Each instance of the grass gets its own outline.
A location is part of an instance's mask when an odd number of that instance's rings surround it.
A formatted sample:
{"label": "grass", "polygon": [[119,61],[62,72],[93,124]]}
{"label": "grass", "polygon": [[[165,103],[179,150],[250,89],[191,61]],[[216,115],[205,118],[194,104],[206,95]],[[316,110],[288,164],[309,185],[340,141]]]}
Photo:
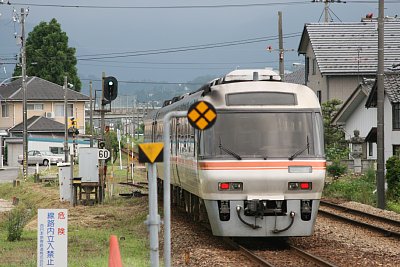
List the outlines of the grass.
{"label": "grass", "polygon": [[[375,171],[373,170],[369,170],[364,174],[347,174],[333,180],[325,186],[323,194],[324,196],[334,198],[338,198],[362,203],[374,206],[376,206],[377,200],[377,196],[374,192],[376,188]],[[387,199],[387,209],[400,213],[400,204],[399,200]]]}
{"label": "grass", "polygon": [[[52,184],[34,184],[32,176],[25,182],[21,182],[21,186],[15,187],[10,184],[0,184],[0,198],[10,200],[14,197],[19,197],[19,203],[30,207],[36,211],[39,208],[67,208],[69,213],[68,230],[68,266],[75,267],[108,266],[109,242],[110,235],[118,236],[121,255],[124,266],[149,266],[149,245],[147,229],[144,222],[148,213],[147,198],[135,198],[123,199],[118,196],[118,192],[125,192],[133,189],[115,185],[113,198],[106,198],[105,203],[101,205],[69,207],[69,203],[59,203],[59,186]],[[7,241],[7,232],[6,225],[7,213],[0,213],[0,267],[23,266],[36,266],[37,244],[37,216],[35,215],[24,229],[21,240],[13,242]],[[114,170],[115,182],[126,181],[126,170]],[[135,173],[135,180],[143,180],[143,173]]]}

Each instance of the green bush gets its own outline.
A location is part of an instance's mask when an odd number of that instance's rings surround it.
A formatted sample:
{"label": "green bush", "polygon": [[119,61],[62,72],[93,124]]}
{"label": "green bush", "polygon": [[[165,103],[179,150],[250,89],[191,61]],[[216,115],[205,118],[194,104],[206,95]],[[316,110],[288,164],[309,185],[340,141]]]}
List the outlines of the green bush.
{"label": "green bush", "polygon": [[347,172],[347,166],[346,166],[339,161],[341,160],[335,160],[331,162],[333,163],[332,164],[327,166],[327,172],[332,176],[337,177],[341,176]]}
{"label": "green bush", "polygon": [[21,239],[22,234],[24,226],[25,226],[32,215],[32,210],[27,208],[23,205],[18,205],[18,206],[11,210],[8,214],[8,220],[6,221],[6,225],[8,233],[7,240],[10,241],[16,241]]}
{"label": "green bush", "polygon": [[386,179],[388,187],[387,194],[388,198],[395,200],[400,198],[400,158],[397,156],[392,156],[387,160],[386,165],[387,172],[386,173]]}
{"label": "green bush", "polygon": [[375,189],[375,173],[373,170],[369,170],[364,174],[356,176],[354,175],[350,175],[344,176],[340,178],[325,186],[324,193],[326,196],[339,198],[343,198],[347,200],[360,202],[361,203],[372,205],[376,203],[376,198],[373,192]]}
{"label": "green bush", "polygon": [[387,204],[387,209],[395,212],[400,213],[400,203],[392,201],[388,201]]}

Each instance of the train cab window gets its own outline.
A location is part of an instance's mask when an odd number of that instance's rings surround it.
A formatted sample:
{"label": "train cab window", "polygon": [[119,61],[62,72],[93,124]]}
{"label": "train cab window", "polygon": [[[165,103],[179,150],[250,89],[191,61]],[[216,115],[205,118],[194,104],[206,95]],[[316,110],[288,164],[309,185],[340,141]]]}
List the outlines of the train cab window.
{"label": "train cab window", "polygon": [[201,157],[219,157],[232,159],[232,155],[223,151],[220,147],[220,145],[238,155],[242,158],[288,158],[295,154],[297,158],[308,157],[323,157],[323,134],[320,115],[317,119],[315,113],[311,112],[225,112],[220,112],[219,117],[214,126],[204,131],[200,153]]}

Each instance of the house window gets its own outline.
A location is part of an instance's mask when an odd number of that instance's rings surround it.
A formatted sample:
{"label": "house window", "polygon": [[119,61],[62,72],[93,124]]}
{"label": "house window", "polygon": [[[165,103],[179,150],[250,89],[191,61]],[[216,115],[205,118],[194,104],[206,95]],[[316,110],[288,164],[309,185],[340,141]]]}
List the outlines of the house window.
{"label": "house window", "polygon": [[393,103],[392,106],[392,124],[393,130],[400,130],[400,103]]}
{"label": "house window", "polygon": [[[54,107],[55,116],[58,117],[64,117],[64,104],[60,104],[55,104]],[[67,113],[68,117],[73,117],[73,104],[67,104]]]}
{"label": "house window", "polygon": [[373,156],[373,142],[368,142],[368,154],[369,156]]}
{"label": "house window", "polygon": [[2,117],[9,117],[9,105],[6,103],[2,103],[1,105]]}
{"label": "house window", "polygon": [[400,145],[396,144],[398,145],[393,145],[393,155],[396,156],[394,155],[400,156]]}
{"label": "house window", "polygon": [[316,73],[317,65],[316,58],[313,58],[312,63],[312,74],[315,75]]}
{"label": "house window", "polygon": [[34,103],[36,104],[27,104],[27,110],[43,110],[43,104],[39,103]]}
{"label": "house window", "polygon": [[310,64],[310,58],[308,57],[306,57],[305,62],[305,79],[306,83],[308,81]]}
{"label": "house window", "polygon": [[317,92],[317,97],[319,101],[319,103],[321,103],[322,97],[322,92],[323,91],[319,90]]}
{"label": "house window", "polygon": [[49,147],[50,152],[56,154],[62,154],[64,153],[63,148],[64,147]]}

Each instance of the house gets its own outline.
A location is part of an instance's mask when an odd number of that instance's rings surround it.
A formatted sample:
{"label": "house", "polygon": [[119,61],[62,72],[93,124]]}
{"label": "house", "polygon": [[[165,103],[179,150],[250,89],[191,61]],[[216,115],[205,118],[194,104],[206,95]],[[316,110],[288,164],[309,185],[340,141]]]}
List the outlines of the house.
{"label": "house", "polygon": [[[32,116],[27,121],[28,142],[29,148],[28,150],[36,150],[49,151],[56,154],[62,154],[65,138],[65,128],[64,124],[42,116]],[[10,136],[5,139],[8,148],[7,152],[8,166],[18,166],[17,160],[19,155],[23,154],[22,140],[23,132],[23,124],[22,122],[8,130]],[[70,133],[68,140],[70,151],[73,151],[74,142],[76,144],[76,148],[81,147],[90,147],[90,141],[78,138],[73,139]]]}
{"label": "house", "polygon": [[[78,92],[69,89],[65,89],[61,86],[38,77],[28,77],[26,94],[27,104],[27,113],[28,121],[33,122],[34,120],[36,125],[28,126],[28,150],[32,148],[29,140],[34,136],[29,131],[34,126],[40,125],[42,122],[39,117],[47,118],[46,123],[53,125],[47,128],[49,131],[41,133],[43,135],[54,136],[52,131],[58,129],[65,133],[65,119],[64,96],[66,91],[68,100],[67,109],[68,118],[74,117],[77,122],[80,134],[85,134],[85,103],[89,101],[89,97]],[[22,77],[6,85],[0,87],[0,100],[1,104],[0,117],[0,131],[3,135],[0,138],[0,146],[3,144],[1,138],[6,139],[5,143],[17,142],[18,132],[20,125],[23,121],[23,100]],[[4,133],[8,133],[10,129],[12,129],[10,137],[5,137]],[[8,148],[8,153],[17,153],[17,151],[11,151]],[[19,135],[20,143],[22,145],[22,139]],[[8,163],[12,164],[9,158]],[[16,145],[11,147],[16,149]],[[46,146],[43,150],[48,150]]]}
{"label": "house", "polygon": [[[359,22],[321,23],[311,23],[304,26],[302,35],[298,49],[298,53],[305,55],[305,84],[315,91],[321,103],[331,99],[339,99],[345,102],[361,82],[363,77],[368,78],[375,78],[377,69],[378,39],[377,22],[376,18],[366,18]],[[400,39],[400,20],[396,18],[385,18],[384,34],[385,38],[385,69],[400,61],[400,46],[397,44]]]}
{"label": "house", "polygon": [[[374,82],[368,81],[361,83],[339,110],[334,118],[333,123],[341,125],[346,133],[346,139],[350,139],[354,130],[360,130],[360,137],[365,137],[365,144],[363,148],[364,154],[363,159],[377,159],[376,145],[377,139],[377,111],[376,107],[377,97],[377,88],[376,79]],[[391,156],[400,153],[400,71],[391,71],[387,70],[384,76],[384,89],[385,93],[384,102],[384,154],[385,162]]]}

